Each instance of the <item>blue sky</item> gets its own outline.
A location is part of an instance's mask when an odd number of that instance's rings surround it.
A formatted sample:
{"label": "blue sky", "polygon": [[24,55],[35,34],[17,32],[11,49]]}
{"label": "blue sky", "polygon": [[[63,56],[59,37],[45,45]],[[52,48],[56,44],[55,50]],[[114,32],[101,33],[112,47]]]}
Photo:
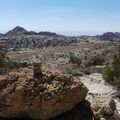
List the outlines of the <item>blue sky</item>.
{"label": "blue sky", "polygon": [[29,30],[40,31],[49,31],[56,32],[61,34],[74,35],[88,34],[89,35],[96,34],[100,34],[104,32],[111,31],[115,32],[116,31],[120,32],[120,0],[0,0],[0,32],[4,33],[13,28],[16,26],[21,26]]}

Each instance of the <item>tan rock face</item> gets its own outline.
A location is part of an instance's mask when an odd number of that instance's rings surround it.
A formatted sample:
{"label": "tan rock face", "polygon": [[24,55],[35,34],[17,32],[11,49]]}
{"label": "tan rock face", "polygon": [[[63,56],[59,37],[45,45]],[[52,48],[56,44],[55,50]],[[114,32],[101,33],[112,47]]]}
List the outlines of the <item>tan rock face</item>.
{"label": "tan rock face", "polygon": [[[94,116],[96,120],[100,120],[104,118],[107,118],[112,117],[116,108],[116,106],[114,100],[113,101],[112,97],[106,96],[97,96],[97,98],[96,96],[91,104],[91,107],[93,111]],[[111,119],[107,119],[105,120],[109,120]]]}
{"label": "tan rock face", "polygon": [[16,72],[12,73],[11,73],[6,77],[4,79],[0,79],[0,117],[9,118],[18,117],[16,118],[25,117],[34,119],[38,119],[45,120],[54,117],[67,111],[70,110],[77,104],[84,100],[86,96],[88,91],[86,87],[79,81],[80,80],[69,75],[63,75],[58,73],[47,71],[43,71],[43,75],[41,79],[39,79],[33,78],[33,75],[32,70],[26,69],[22,69]]}

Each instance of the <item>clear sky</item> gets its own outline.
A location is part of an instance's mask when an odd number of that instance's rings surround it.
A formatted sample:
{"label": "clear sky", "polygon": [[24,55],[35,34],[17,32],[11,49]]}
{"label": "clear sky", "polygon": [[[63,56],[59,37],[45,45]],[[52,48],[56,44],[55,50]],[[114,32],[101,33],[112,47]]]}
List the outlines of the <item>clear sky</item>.
{"label": "clear sky", "polygon": [[99,34],[104,32],[111,31],[116,32],[114,31],[120,32],[120,0],[0,0],[0,32],[4,33],[13,28],[16,26],[20,26],[26,28],[27,30],[42,31],[49,31],[70,35],[91,34]]}

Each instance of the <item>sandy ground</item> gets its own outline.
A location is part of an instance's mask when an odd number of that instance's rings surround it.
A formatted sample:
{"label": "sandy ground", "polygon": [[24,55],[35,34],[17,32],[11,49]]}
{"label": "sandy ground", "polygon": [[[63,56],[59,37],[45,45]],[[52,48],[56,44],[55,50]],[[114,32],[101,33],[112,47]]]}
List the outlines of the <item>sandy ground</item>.
{"label": "sandy ground", "polygon": [[[81,76],[80,79],[89,90],[89,92],[87,98],[89,101],[93,101],[91,100],[97,95],[107,95],[115,97],[114,96],[116,95],[117,91],[116,87],[114,87],[105,82],[104,79],[103,79],[101,74],[97,73],[93,73],[93,74]],[[120,99],[118,98],[114,98],[116,104],[117,110],[120,114]]]}

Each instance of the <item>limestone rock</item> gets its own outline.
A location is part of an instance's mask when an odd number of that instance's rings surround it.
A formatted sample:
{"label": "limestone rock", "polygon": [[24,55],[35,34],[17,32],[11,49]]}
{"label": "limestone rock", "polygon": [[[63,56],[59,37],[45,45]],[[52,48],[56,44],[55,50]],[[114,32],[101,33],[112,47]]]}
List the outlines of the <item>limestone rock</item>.
{"label": "limestone rock", "polygon": [[66,75],[54,72],[52,72],[48,70],[42,72],[43,75],[41,79],[37,79],[33,77],[33,71],[29,69],[21,69],[17,71],[12,73],[0,79],[0,117],[7,118],[21,118],[23,117],[35,119],[46,120],[54,117],[70,110],[79,103],[85,99],[87,94],[88,90],[80,81],[78,78],[73,77],[70,75]]}
{"label": "limestone rock", "polygon": [[[114,100],[113,101],[112,97],[106,96],[97,96],[97,98],[96,96],[91,104],[91,107],[93,111],[94,116],[96,120],[100,120],[105,118],[109,118],[110,116],[110,119],[113,115],[116,108],[116,106]],[[104,119],[107,120],[109,119]]]}

